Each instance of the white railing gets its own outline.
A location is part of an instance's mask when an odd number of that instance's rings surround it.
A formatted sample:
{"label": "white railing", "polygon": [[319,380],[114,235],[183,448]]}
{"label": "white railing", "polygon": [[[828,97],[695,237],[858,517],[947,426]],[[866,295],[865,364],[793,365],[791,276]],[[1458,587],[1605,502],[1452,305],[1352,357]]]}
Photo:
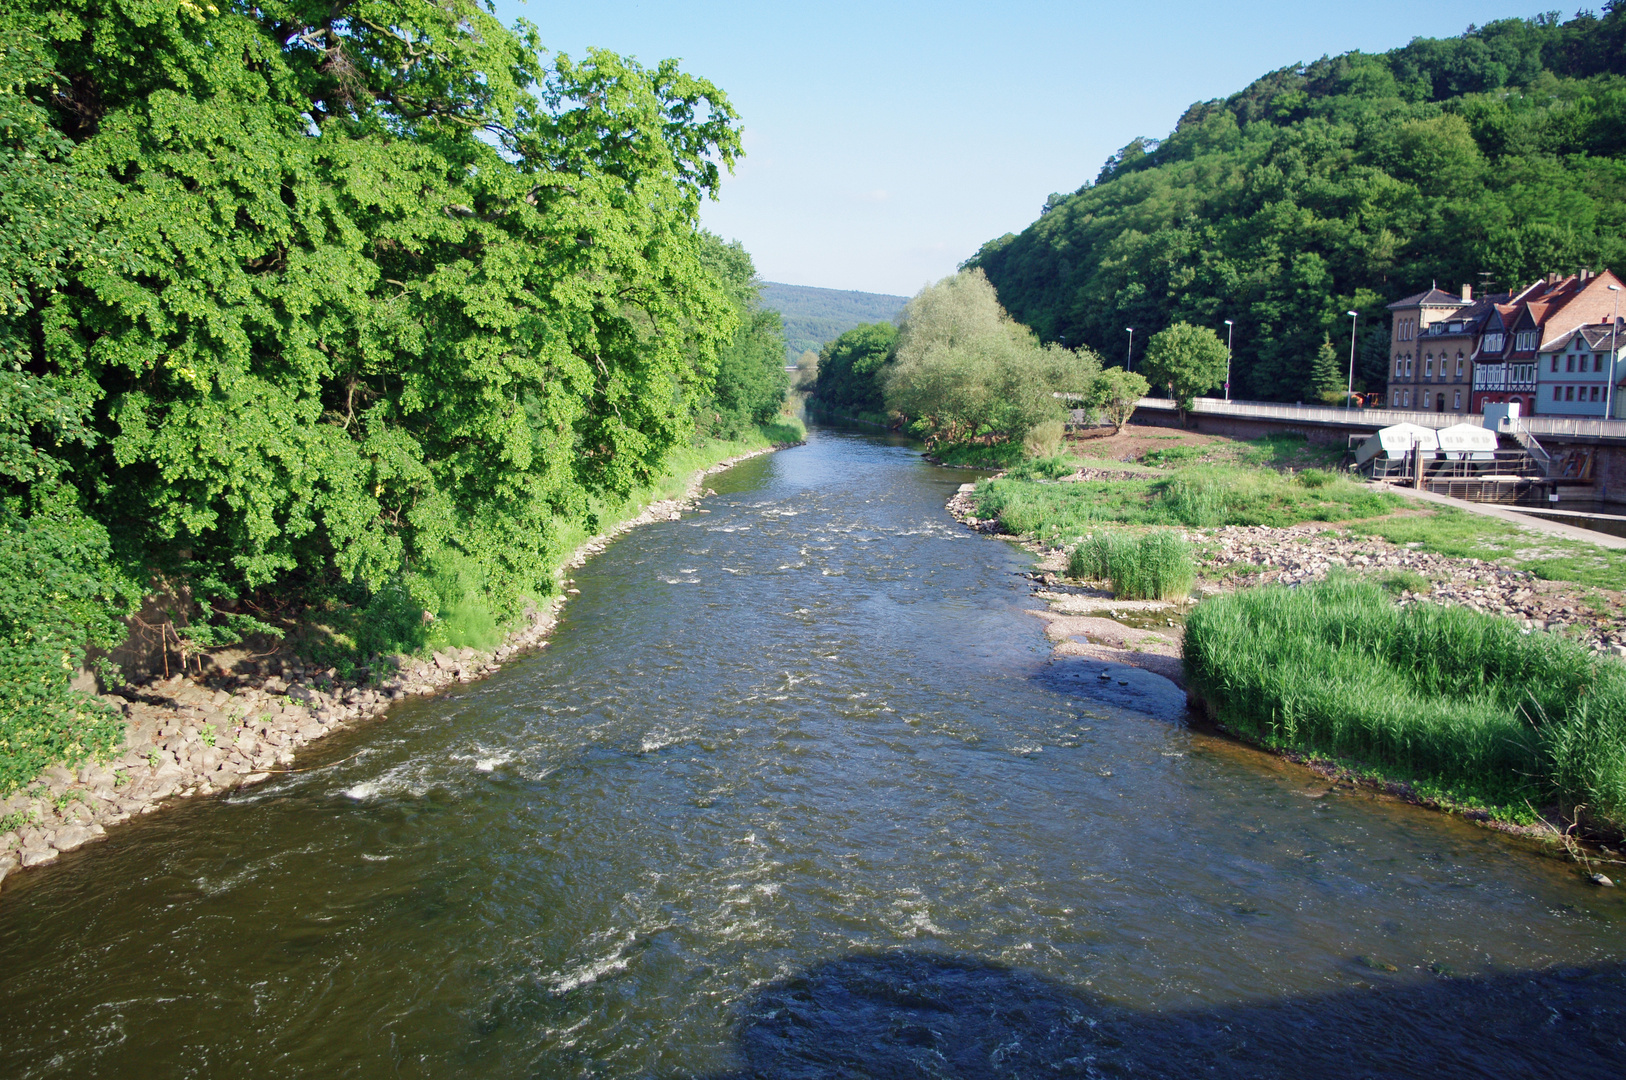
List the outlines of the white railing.
{"label": "white railing", "polygon": [[[1376,429],[1404,422],[1437,429],[1463,423],[1482,424],[1483,419],[1479,414],[1459,411],[1445,413],[1381,408],[1369,409],[1279,404],[1198,397],[1194,400],[1191,412],[1197,414],[1280,420]],[[1599,418],[1539,416],[1520,417],[1519,424],[1526,430],[1537,435],[1626,439],[1626,420],[1606,420]],[[1142,397],[1137,408],[1173,413],[1176,407],[1170,399]]]}

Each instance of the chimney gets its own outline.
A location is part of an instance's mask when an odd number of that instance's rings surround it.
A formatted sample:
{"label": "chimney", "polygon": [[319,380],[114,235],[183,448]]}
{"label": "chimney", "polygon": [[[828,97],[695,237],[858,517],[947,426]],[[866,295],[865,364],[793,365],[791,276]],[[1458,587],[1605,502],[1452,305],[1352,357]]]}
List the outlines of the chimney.
{"label": "chimney", "polygon": [[1463,302],[1467,303],[1472,301],[1472,286],[1464,283],[1461,287],[1461,298]]}
{"label": "chimney", "polygon": [[1580,283],[1586,283],[1592,276],[1589,268],[1581,268],[1578,275]]}

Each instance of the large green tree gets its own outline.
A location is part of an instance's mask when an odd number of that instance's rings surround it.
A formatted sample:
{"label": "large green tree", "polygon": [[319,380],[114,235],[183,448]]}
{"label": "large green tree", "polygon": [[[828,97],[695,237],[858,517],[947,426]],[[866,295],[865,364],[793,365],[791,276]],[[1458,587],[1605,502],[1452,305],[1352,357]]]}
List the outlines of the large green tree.
{"label": "large green tree", "polygon": [[886,408],[883,389],[886,366],[894,356],[898,335],[897,327],[891,323],[861,324],[824,345],[820,352],[813,394],[816,400],[823,405],[851,415],[866,414],[873,416],[884,413]]}
{"label": "large green tree", "polygon": [[707,232],[701,261],[723,285],[732,304],[739,329],[720,350],[710,392],[700,405],[699,426],[707,433],[733,437],[773,419],[783,404],[790,383],[786,368],[783,324],[779,314],[762,306],[760,293],[762,284],[751,257],[738,240],[728,243]]}
{"label": "large green tree", "polygon": [[1225,344],[1211,329],[1181,322],[1165,329],[1152,336],[1140,370],[1151,386],[1168,390],[1182,416],[1191,408],[1194,397],[1220,385],[1225,377],[1228,355]]}
{"label": "large green tree", "polygon": [[1117,350],[1126,324],[1153,331],[1180,321],[1219,329],[1227,318],[1236,324],[1235,384],[1248,396],[1289,401],[1312,396],[1309,366],[1321,341],[1340,332],[1347,309],[1363,314],[1356,375],[1357,385],[1382,386],[1387,352],[1387,302],[1430,286],[1519,287],[1548,272],[1626,265],[1626,6],[1611,1],[1603,16],[1499,20],[1452,39],[1419,39],[1380,56],[1353,52],[1275,71],[1228,98],[1191,105],[1166,140],[1138,139],[1110,159],[1094,182],[1048,200],[1041,216],[1019,235],[990,240],[970,263],[985,270],[1010,314],[1049,340]]}
{"label": "large green tree", "polygon": [[991,285],[979,270],[964,271],[921,290],[905,308],[894,364],[886,370],[884,392],[888,408],[907,418],[914,429],[932,442],[977,439],[1000,441],[1022,438],[1036,426],[1061,419],[1065,410],[1059,394],[1082,393],[1101,366],[1093,352],[1040,345],[1028,329],[1010,318],[998,302]]}
{"label": "large green tree", "polygon": [[533,27],[506,28],[470,0],[200,5],[136,0],[5,1],[5,13],[42,35],[40,69],[23,83],[70,149],[62,156],[96,242],[26,314],[14,339],[28,343],[24,367],[82,406],[94,437],[62,452],[82,483],[83,503],[130,565],[187,579],[218,609],[335,594],[356,602],[403,587],[431,611],[455,600],[436,581],[477,588],[501,615],[539,587],[567,523],[586,518],[594,494],[620,495],[655,474],[672,448],[692,436],[695,410],[711,395],[720,352],[733,343],[741,316],[723,283],[706,267],[696,214],[739,148],[734,112],[718,89],[666,62],[650,69],[601,51],[545,63]]}

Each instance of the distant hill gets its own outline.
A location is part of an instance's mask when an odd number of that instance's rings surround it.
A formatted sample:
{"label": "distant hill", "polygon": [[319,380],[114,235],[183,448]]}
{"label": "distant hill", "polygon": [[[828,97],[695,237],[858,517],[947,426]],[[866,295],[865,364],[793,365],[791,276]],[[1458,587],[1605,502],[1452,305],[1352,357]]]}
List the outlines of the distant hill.
{"label": "distant hill", "polygon": [[901,296],[800,286],[767,282],[761,288],[762,305],[779,313],[783,319],[787,358],[794,361],[804,350],[818,351],[823,344],[860,325],[878,322],[890,322],[903,308],[909,298]]}

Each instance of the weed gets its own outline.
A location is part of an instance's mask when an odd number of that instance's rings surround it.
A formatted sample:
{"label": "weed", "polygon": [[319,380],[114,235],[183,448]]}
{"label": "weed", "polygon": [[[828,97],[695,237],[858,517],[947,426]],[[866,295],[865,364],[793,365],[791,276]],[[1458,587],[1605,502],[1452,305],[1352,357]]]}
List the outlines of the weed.
{"label": "weed", "polygon": [[159,750],[155,749],[149,751],[147,758],[149,767],[154,770],[158,769],[162,760],[162,756]]}
{"label": "weed", "polygon": [[216,745],[217,733],[213,724],[204,724],[200,731],[200,738],[206,747],[212,748]]}
{"label": "weed", "polygon": [[1375,578],[1376,583],[1390,593],[1397,596],[1407,591],[1416,594],[1424,594],[1432,589],[1432,583],[1420,573],[1410,570],[1400,570],[1381,575]]}
{"label": "weed", "polygon": [[126,770],[121,769],[114,772],[114,785],[115,789],[123,787],[130,782],[130,778]]}
{"label": "weed", "polygon": [[18,810],[0,817],[0,833],[18,830],[35,820],[35,812],[31,810]]}

